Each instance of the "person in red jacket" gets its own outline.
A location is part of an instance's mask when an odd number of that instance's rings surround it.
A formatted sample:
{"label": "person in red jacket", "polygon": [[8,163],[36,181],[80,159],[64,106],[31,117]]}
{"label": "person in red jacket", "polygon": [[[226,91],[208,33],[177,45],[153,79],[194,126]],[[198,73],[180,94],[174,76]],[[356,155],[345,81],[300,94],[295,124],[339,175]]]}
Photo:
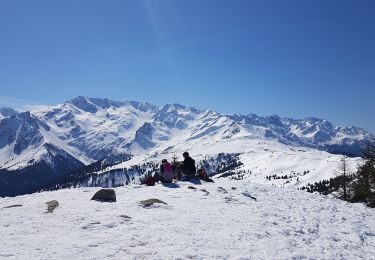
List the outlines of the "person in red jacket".
{"label": "person in red jacket", "polygon": [[173,181],[174,175],[174,169],[172,165],[165,159],[163,159],[160,168],[160,174],[159,172],[160,181],[163,183],[170,183]]}

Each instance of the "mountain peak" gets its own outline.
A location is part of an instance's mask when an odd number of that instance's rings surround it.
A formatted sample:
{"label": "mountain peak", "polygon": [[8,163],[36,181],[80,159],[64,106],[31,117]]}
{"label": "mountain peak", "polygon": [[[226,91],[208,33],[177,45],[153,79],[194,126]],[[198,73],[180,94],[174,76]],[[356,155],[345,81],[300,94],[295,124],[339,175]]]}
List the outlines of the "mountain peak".
{"label": "mountain peak", "polygon": [[130,106],[143,112],[151,111],[155,111],[158,107],[149,103],[145,102],[131,101],[117,101],[106,98],[96,98],[81,96],[72,99],[65,102],[66,103],[71,104],[77,108],[86,112],[92,113],[96,113],[100,109],[118,108],[124,106]]}
{"label": "mountain peak", "polygon": [[65,102],[71,104],[77,108],[86,112],[95,113],[96,113],[98,109],[97,108],[89,99],[83,96],[79,96],[77,97],[72,99]]}
{"label": "mountain peak", "polygon": [[183,105],[176,103],[172,103],[174,104],[167,104],[162,107],[161,110],[163,113],[168,112],[176,111],[181,112],[190,112],[196,114],[201,113],[199,112],[203,112],[202,111],[193,107]]}
{"label": "mountain peak", "polygon": [[14,116],[18,114],[18,112],[12,108],[8,107],[0,107],[0,116],[7,117]]}

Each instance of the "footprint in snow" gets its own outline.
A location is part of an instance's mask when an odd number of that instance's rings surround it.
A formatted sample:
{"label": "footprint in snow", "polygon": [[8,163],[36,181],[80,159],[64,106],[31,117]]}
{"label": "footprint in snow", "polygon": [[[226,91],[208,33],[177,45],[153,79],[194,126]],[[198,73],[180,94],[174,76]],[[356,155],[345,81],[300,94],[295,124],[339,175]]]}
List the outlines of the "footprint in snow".
{"label": "footprint in snow", "polygon": [[218,187],[217,190],[222,193],[226,193],[224,194],[228,193],[228,191],[222,187]]}
{"label": "footprint in snow", "polygon": [[95,225],[99,225],[102,223],[98,222],[93,222],[89,223],[85,225],[84,225],[80,228],[85,230],[94,228]]}
{"label": "footprint in snow", "polygon": [[242,196],[243,195],[254,200],[255,201],[256,201],[258,200],[249,193],[247,192],[242,192]]}
{"label": "footprint in snow", "polygon": [[102,225],[108,228],[113,228],[117,226],[117,223],[115,222],[112,222]]}

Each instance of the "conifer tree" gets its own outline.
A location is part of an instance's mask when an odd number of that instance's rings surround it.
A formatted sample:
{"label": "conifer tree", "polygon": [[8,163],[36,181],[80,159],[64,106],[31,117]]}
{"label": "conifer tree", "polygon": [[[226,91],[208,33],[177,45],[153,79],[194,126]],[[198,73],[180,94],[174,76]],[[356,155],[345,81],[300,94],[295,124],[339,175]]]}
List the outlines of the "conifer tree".
{"label": "conifer tree", "polygon": [[351,182],[353,179],[352,170],[351,172],[350,166],[345,155],[339,162],[338,168],[336,171],[337,181],[334,188],[337,189],[340,198],[344,200],[350,200],[352,196],[352,191]]}
{"label": "conifer tree", "polygon": [[176,159],[178,159],[176,155],[177,154],[174,154],[172,160],[172,165],[175,166],[178,164],[178,160]]}
{"label": "conifer tree", "polygon": [[361,165],[359,165],[354,186],[354,194],[353,201],[366,202],[370,207],[375,207],[375,148],[373,143],[369,143],[366,148],[364,152],[365,162]]}

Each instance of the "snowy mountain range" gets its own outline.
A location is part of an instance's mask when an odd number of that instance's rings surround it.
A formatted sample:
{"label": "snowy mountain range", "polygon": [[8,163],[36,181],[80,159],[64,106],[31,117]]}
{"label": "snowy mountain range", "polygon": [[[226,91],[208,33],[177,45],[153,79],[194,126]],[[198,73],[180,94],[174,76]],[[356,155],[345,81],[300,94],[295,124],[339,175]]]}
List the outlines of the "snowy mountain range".
{"label": "snowy mountain range", "polygon": [[[337,162],[340,158],[331,154],[345,154],[359,157],[364,146],[373,136],[361,128],[355,127],[336,127],[326,120],[314,118],[308,118],[300,120],[279,117],[275,115],[263,117],[252,114],[246,115],[224,115],[211,110],[202,110],[177,104],[171,104],[160,107],[143,102],[127,101],[115,101],[98,98],[87,98],[81,96],[54,106],[45,107],[21,113],[9,108],[0,108],[0,196],[21,194],[31,192],[41,185],[106,158],[107,164],[111,169],[129,167],[159,160],[163,157],[171,158],[175,154],[179,155],[184,150],[190,150],[197,160],[217,158],[219,154],[235,154],[245,167],[243,171],[254,171],[265,164],[274,165],[274,170],[281,173],[287,169],[295,171],[301,168],[307,171],[301,164],[305,158],[312,167],[318,168],[319,162],[326,162],[328,157]],[[267,158],[271,152],[275,154],[279,153],[284,155],[277,159],[273,157]],[[293,161],[299,156],[302,161]],[[283,165],[275,166],[284,160]],[[247,165],[242,162],[251,160]],[[322,169],[326,169],[326,165],[321,165]]]}

